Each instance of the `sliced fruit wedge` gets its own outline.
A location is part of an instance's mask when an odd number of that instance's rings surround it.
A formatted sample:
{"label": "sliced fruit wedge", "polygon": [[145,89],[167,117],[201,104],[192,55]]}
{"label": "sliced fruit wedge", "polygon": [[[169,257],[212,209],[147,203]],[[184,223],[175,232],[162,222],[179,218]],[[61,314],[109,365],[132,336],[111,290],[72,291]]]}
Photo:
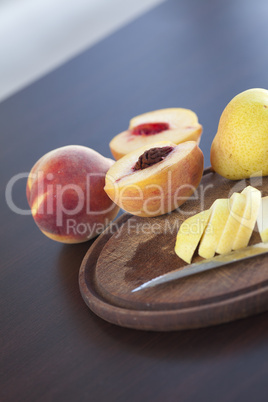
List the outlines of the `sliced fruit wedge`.
{"label": "sliced fruit wedge", "polygon": [[181,259],[190,264],[194,253],[198,245],[202,235],[206,227],[211,214],[211,210],[210,209],[201,212],[195,215],[190,217],[183,222],[180,227],[177,235],[175,247],[175,252]]}
{"label": "sliced fruit wedge", "polygon": [[232,247],[233,250],[236,250],[240,248],[247,247],[255,225],[259,212],[261,201],[261,192],[257,189],[251,186],[248,186],[240,193],[246,196],[246,203],[244,211],[243,216],[240,222],[240,225],[236,234]]}
{"label": "sliced fruit wedge", "polygon": [[187,200],[194,192],[201,180],[203,172],[203,154],[195,141],[190,141],[177,145],[171,142],[163,141],[155,144],[150,148],[145,146],[129,154],[117,161],[113,165],[106,174],[105,185],[104,189],[113,202],[119,206],[124,210],[134,215],[151,217],[165,214],[172,211],[177,208]]}
{"label": "sliced fruit wedge", "polygon": [[192,110],[181,108],[169,108],[167,109],[162,109],[142,114],[131,119],[130,121],[128,130],[124,131],[113,138],[110,143],[110,148],[113,155],[116,160],[120,159],[123,156],[145,145],[150,147],[153,143],[161,141],[171,141],[177,145],[183,142],[190,141],[196,141],[198,145],[199,143],[202,132],[202,127],[198,122],[197,116]]}
{"label": "sliced fruit wedge", "polygon": [[229,215],[230,209],[230,199],[218,199],[214,201],[211,207],[211,213],[209,221],[201,239],[199,248],[198,252],[201,257],[206,258],[212,258],[215,253],[221,236]]}
{"label": "sliced fruit wedge", "polygon": [[234,192],[230,198],[230,212],[228,218],[217,246],[216,251],[219,254],[224,254],[230,252],[232,249],[233,243],[233,239],[235,238],[242,220],[246,204],[246,198],[245,194]]}
{"label": "sliced fruit wedge", "polygon": [[263,242],[268,242],[268,196],[261,198],[261,204],[259,209],[259,213],[257,219],[257,224],[260,235]]}

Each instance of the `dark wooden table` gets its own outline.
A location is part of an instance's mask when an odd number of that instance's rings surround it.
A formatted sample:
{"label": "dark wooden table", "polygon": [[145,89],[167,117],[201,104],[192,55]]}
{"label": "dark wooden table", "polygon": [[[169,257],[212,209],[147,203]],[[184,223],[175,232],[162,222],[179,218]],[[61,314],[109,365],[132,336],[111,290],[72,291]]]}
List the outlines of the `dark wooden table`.
{"label": "dark wooden table", "polygon": [[241,401],[266,401],[268,388],[268,312],[232,323],[198,330],[165,333],[136,331],[112,325],[95,316],[86,306],[79,292],[78,274],[81,261],[92,242],[76,245],[64,245],[51,241],[41,234],[27,210],[25,194],[26,174],[38,158],[51,149],[68,144],[79,144],[91,147],[110,157],[108,143],[113,136],[126,128],[130,118],[142,112],[165,107],[187,107],[196,111],[204,128],[201,146],[208,167],[210,147],[223,108],[235,94],[252,87],[268,88],[268,5],[267,0],[183,0],[165,2],[35,83],[0,104],[1,166],[1,229],[0,314],[1,356],[0,398],[1,402],[14,401],[195,401],[216,401],[220,402]]}

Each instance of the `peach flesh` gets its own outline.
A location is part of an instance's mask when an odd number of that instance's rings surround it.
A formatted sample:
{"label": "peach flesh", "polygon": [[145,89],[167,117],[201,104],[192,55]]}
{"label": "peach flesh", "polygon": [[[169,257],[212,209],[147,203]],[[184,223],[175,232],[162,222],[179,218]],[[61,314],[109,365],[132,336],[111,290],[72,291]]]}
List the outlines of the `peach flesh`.
{"label": "peach flesh", "polygon": [[142,135],[146,136],[158,134],[164,131],[169,129],[169,127],[170,127],[168,123],[156,122],[158,123],[149,123],[141,124],[133,128],[130,132],[133,135]]}

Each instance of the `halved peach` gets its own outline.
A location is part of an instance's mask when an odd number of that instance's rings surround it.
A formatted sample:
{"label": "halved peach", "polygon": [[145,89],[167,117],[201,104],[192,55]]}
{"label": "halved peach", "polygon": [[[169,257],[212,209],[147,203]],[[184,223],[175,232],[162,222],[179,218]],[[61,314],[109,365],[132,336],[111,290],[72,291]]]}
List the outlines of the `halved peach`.
{"label": "halved peach", "polygon": [[177,208],[183,203],[192,195],[199,184],[202,177],[203,169],[203,154],[195,141],[190,141],[177,145],[168,141],[164,141],[153,144],[152,148],[146,145],[132,152],[118,160],[107,172],[104,189],[113,202],[119,206],[124,210],[134,215],[151,217],[165,214]]}
{"label": "halved peach", "polygon": [[169,108],[154,111],[142,114],[131,119],[130,121],[128,130],[124,131],[113,138],[110,143],[110,148],[113,155],[116,160],[133,151],[143,146],[151,146],[153,143],[161,141],[171,141],[176,144],[188,141],[195,141],[199,144],[202,132],[202,127],[198,122],[197,116],[192,110],[181,108]]}

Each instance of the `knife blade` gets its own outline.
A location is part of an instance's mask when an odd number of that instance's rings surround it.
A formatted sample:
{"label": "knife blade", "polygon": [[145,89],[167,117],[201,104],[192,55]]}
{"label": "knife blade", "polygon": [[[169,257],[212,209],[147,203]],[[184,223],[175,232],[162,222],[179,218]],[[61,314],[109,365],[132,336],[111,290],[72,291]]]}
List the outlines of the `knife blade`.
{"label": "knife blade", "polygon": [[261,243],[263,242],[257,244],[236,250],[226,254],[217,256],[209,259],[200,261],[196,263],[189,265],[183,269],[177,269],[165,274],[159,276],[153,279],[148,281],[134,289],[130,292],[135,292],[151,287],[161,284],[198,274],[226,265],[231,264],[237,261],[240,261],[248,259],[258,255],[264,254],[268,252],[268,243]]}

